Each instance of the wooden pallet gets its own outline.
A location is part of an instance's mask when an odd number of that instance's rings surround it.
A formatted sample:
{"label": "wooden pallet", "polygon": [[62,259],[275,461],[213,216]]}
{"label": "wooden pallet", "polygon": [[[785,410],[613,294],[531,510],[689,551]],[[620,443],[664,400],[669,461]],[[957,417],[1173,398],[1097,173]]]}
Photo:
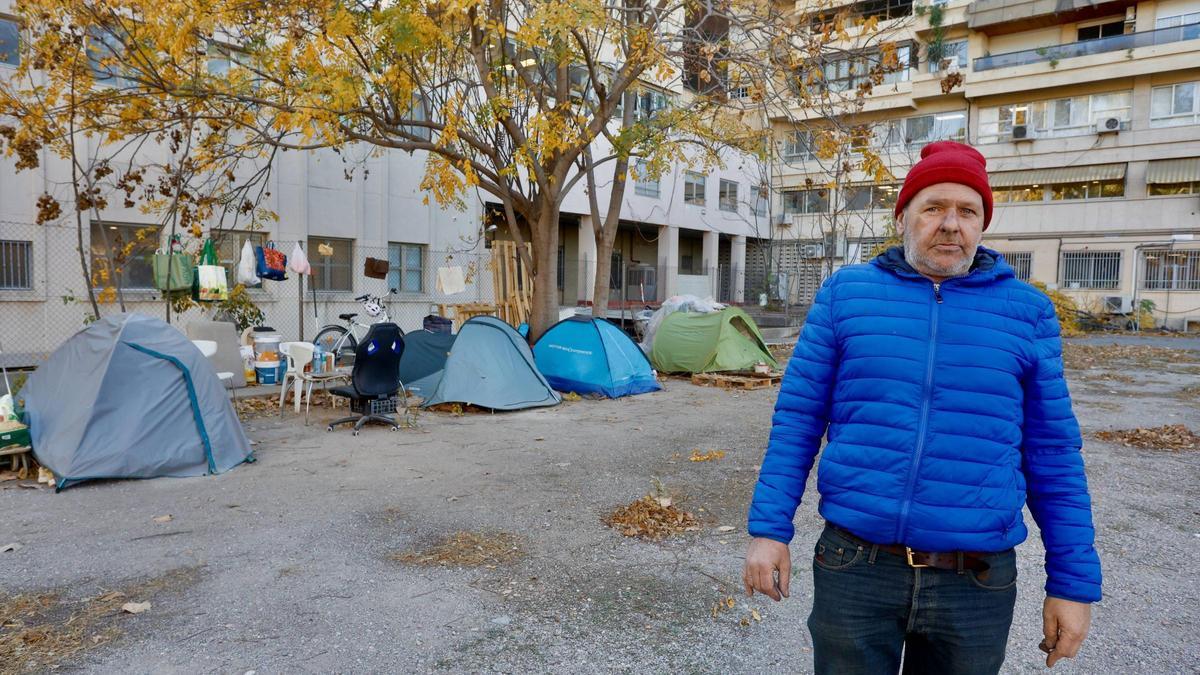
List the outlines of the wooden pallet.
{"label": "wooden pallet", "polygon": [[781,382],[783,375],[780,371],[765,374],[755,373],[701,373],[693,374],[691,378],[692,383],[699,386],[716,386],[726,389],[756,390],[773,386]]}

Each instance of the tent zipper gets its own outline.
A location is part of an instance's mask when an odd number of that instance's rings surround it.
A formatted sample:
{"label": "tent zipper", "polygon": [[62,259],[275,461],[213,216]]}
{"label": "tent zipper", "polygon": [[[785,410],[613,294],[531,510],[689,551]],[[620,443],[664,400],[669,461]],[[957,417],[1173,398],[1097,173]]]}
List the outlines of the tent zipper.
{"label": "tent zipper", "polygon": [[895,539],[896,543],[904,543],[904,536],[920,461],[925,443],[932,393],[938,324],[939,307],[943,300],[940,293],[940,283],[933,283],[935,302],[931,304],[929,343],[927,358],[927,370],[922,392],[922,405],[918,431],[917,443],[910,466],[903,499],[898,519]]}

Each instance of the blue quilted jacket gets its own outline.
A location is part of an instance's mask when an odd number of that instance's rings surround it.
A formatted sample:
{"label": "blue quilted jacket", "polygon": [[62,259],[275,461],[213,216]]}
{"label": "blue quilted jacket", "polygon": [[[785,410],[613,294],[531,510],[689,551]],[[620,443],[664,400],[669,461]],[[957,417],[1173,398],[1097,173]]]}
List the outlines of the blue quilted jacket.
{"label": "blue quilted jacket", "polygon": [[892,248],[868,264],[846,267],[834,274],[818,292],[780,388],[767,450],[749,513],[749,534],[789,543],[794,534],[793,518],[823,437],[828,436],[818,471],[819,511],[828,521],[878,544],[901,544],[924,551],[1002,551],[1019,544],[1028,536],[1021,510],[1027,500],[1046,547],[1047,595],[1083,602],[1101,598],[1101,579],[1079,433],[1064,378],[1058,324],[1052,303],[1044,294],[1018,280],[1000,254],[980,247],[969,275],[934,284],[907,264],[900,248]]}

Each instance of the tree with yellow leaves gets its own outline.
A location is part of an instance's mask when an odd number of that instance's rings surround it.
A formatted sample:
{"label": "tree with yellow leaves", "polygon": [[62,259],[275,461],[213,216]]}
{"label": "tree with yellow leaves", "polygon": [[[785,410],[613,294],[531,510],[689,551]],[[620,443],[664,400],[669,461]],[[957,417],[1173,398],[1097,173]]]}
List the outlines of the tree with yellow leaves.
{"label": "tree with yellow leaves", "polygon": [[[171,129],[192,119],[234,156],[261,157],[261,148],[317,149],[357,144],[425,153],[424,190],[440,204],[461,203],[475,190],[494,200],[509,235],[517,242],[535,284],[531,336],[535,338],[557,317],[555,285],[561,204],[571,190],[587,189],[597,245],[598,271],[593,302],[599,312],[607,303],[607,266],[632,159],[654,174],[675,162],[719,164],[723,148],[761,148],[764,133],[728,97],[730,72],[742,73],[758,101],[776,101],[786,89],[797,60],[771,58],[781,47],[837,38],[789,17],[790,7],[765,0],[357,0],[308,0],[292,3],[248,3],[232,0],[23,0],[16,7],[30,38],[30,75],[42,73],[60,100],[65,79],[102,72],[108,80],[77,91],[73,104],[96,129],[144,130],[147,119]],[[8,148],[46,139],[27,115],[14,130]],[[99,45],[86,66],[78,56],[70,67],[54,55],[64,48],[80,53],[80,45]],[[218,167],[224,152],[209,151],[196,176]],[[600,183],[612,185],[607,206],[598,199]],[[218,74],[203,66],[215,58],[229,65]],[[691,90],[672,106],[662,93]],[[54,115],[53,105],[26,109],[39,116]]]}

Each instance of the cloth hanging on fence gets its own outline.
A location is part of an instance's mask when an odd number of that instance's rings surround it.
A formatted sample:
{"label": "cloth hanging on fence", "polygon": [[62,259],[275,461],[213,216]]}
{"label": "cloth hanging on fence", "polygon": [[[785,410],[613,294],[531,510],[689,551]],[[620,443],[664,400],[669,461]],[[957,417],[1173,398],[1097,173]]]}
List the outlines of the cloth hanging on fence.
{"label": "cloth hanging on fence", "polygon": [[312,273],[311,266],[304,251],[298,241],[293,248],[288,266],[292,270],[298,274],[309,275]]}
{"label": "cloth hanging on fence", "polygon": [[253,247],[249,239],[245,239],[241,253],[241,258],[238,265],[237,279],[238,283],[249,286],[258,285],[260,281],[256,273],[256,258]]}
{"label": "cloth hanging on fence", "polygon": [[451,295],[461,293],[466,290],[465,279],[462,266],[451,266],[449,267],[439,267],[437,273],[437,289],[441,294]]}

